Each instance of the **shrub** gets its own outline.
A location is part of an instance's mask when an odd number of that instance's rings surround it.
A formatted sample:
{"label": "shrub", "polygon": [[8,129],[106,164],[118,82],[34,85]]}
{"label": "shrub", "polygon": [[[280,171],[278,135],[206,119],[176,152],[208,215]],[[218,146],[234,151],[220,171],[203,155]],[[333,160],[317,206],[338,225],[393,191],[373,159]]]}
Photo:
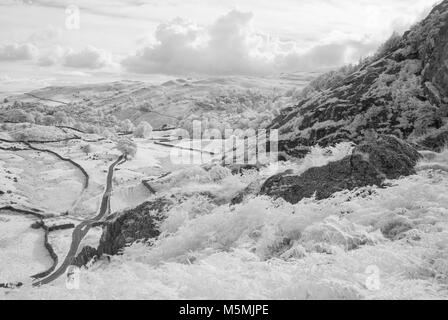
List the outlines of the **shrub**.
{"label": "shrub", "polygon": [[86,144],[86,145],[81,146],[81,150],[85,153],[88,154],[92,153],[93,149],[91,145],[90,144]]}

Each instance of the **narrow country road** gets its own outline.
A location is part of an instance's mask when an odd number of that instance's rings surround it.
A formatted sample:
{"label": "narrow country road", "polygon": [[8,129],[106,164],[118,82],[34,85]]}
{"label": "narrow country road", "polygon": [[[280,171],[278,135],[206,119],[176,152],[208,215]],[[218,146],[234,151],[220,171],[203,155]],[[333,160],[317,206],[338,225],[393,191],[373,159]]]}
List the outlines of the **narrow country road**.
{"label": "narrow country road", "polygon": [[115,167],[119,164],[124,160],[124,156],[122,155],[113,163],[109,167],[108,171],[106,187],[102,198],[101,205],[97,216],[92,219],[84,221],[77,226],[74,230],[72,234],[72,241],[70,249],[64,261],[59,268],[47,277],[34,283],[33,282],[33,286],[39,286],[47,284],[55,280],[65,273],[67,269],[71,264],[75,258],[81,242],[88,232],[94,223],[99,222],[105,215],[110,213],[110,199],[112,188],[112,180],[114,172]]}

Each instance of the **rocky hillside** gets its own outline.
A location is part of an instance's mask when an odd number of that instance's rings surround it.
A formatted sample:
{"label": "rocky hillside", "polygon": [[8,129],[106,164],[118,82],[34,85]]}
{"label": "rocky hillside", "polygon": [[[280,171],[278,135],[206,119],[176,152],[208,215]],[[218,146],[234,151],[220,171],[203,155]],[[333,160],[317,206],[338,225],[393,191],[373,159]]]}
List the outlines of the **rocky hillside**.
{"label": "rocky hillside", "polygon": [[280,131],[280,149],[294,155],[301,146],[311,146],[317,144],[324,146],[347,140],[357,142],[362,140],[365,133],[372,130],[381,134],[391,134],[431,149],[440,149],[448,139],[448,7],[448,1],[446,0],[433,9],[428,17],[402,36],[388,42],[376,55],[325,87],[306,93],[296,106],[284,109],[269,127]]}
{"label": "rocky hillside", "polygon": [[337,192],[345,190],[353,190],[360,187],[377,185],[381,187],[386,179],[396,179],[417,173],[414,168],[420,158],[419,152],[411,146],[403,141],[392,136],[380,136],[373,140],[366,141],[355,147],[351,154],[338,161],[331,162],[324,166],[311,168],[300,175],[281,173],[270,178],[262,185],[261,194],[282,198],[291,203],[297,203],[305,198],[314,198],[320,200],[328,198]]}

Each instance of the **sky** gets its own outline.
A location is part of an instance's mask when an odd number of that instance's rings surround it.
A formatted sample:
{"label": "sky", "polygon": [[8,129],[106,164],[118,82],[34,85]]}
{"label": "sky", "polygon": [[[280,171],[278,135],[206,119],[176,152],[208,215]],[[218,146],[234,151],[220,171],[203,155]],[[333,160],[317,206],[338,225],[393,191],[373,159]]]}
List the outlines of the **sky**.
{"label": "sky", "polygon": [[173,76],[224,76],[229,75],[262,76],[334,68],[357,60],[370,54],[395,31],[401,33],[427,14],[438,0],[212,0],[71,0],[0,0],[0,85],[18,87],[31,84],[44,86],[54,82],[65,83],[77,81],[88,83],[128,79],[142,80]]}

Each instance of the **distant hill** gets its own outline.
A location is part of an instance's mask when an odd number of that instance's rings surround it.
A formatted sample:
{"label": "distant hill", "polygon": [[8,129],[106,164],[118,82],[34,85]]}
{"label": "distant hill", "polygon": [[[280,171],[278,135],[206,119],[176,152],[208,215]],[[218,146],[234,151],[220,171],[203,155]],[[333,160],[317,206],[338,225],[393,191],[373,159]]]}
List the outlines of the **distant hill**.
{"label": "distant hill", "polygon": [[115,117],[119,121],[129,119],[136,125],[142,121],[147,121],[155,128],[160,128],[164,126],[186,126],[194,120],[204,120],[214,126],[232,127],[232,128],[267,125],[278,113],[282,106],[290,104],[301,90],[317,74],[307,73],[288,74],[275,78],[229,77],[222,77],[199,79],[178,79],[169,81],[159,85],[153,85],[138,81],[119,81],[110,83],[69,86],[54,86],[36,90],[26,93],[8,97],[3,106],[11,105],[16,101],[27,104],[26,112],[32,112],[29,106],[35,104],[40,104],[52,108],[66,113],[77,121],[88,123],[92,121],[103,124],[108,122],[97,119],[98,115],[106,118]]}
{"label": "distant hill", "polygon": [[433,9],[428,17],[401,36],[394,36],[382,47],[376,55],[355,67],[348,67],[337,72],[329,73],[313,81],[296,104],[282,110],[281,114],[273,120],[269,127],[280,130],[280,149],[294,155],[300,146],[311,146],[317,144],[325,146],[348,140],[358,142],[362,139],[366,131],[375,131],[379,133],[392,134],[432,149],[440,149],[448,140],[448,1],[445,0]]}

